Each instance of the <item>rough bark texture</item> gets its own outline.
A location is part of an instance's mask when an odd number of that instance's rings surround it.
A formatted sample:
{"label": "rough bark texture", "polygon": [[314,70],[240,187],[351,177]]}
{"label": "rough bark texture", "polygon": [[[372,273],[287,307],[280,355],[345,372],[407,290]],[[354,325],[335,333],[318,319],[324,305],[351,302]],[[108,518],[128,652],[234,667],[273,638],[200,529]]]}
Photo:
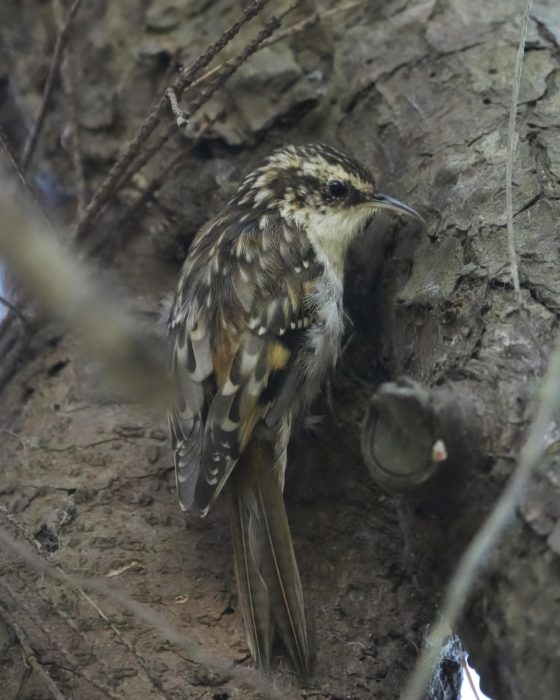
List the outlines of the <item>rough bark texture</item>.
{"label": "rough bark texture", "polygon": [[[514,211],[524,310],[517,308],[509,276],[504,212],[507,125],[515,57],[524,5],[520,0],[395,0],[369,3],[334,14],[256,54],[198,116],[198,122],[222,114],[196,150],[178,133],[144,172],[151,179],[181,150],[186,159],[136,219],[121,219],[143,183],[140,177],[113,203],[95,234],[111,239],[97,263],[118,296],[132,294],[134,311],[157,322],[159,299],[173,290],[179,264],[197,227],[218,210],[246,170],[279,143],[328,140],[345,146],[378,174],[379,189],[421,209],[428,220],[428,229],[380,215],[353,251],[347,275],[348,341],[338,373],[317,413],[325,413],[316,435],[301,434],[294,442],[286,495],[317,656],[311,690],[322,697],[397,699],[459,555],[513,469],[556,327],[560,301],[560,14],[556,0],[535,1],[530,22],[518,114],[519,139],[514,166]],[[84,361],[73,333],[50,325],[38,332],[1,394],[0,502],[16,520],[1,524],[32,539],[67,571],[97,576],[172,617],[174,624],[226,661],[246,663],[248,654],[238,615],[224,503],[218,503],[206,520],[184,519],[176,503],[164,416],[118,400],[102,384],[98,367]],[[252,697],[252,689],[197,665],[117,606],[94,596],[95,603],[32,571],[9,552],[2,552],[0,598],[61,690],[68,697],[215,698]],[[560,558],[560,426],[552,425],[549,454],[457,629],[492,699],[557,697],[560,684]],[[238,15],[244,3],[168,0],[83,3],[69,50],[76,81],[80,133],[89,189],[96,184],[166,81],[175,62],[186,65]],[[463,398],[479,429],[480,457],[470,460],[464,481],[420,503],[384,493],[372,480],[360,454],[360,425],[369,400],[380,383],[403,375]],[[55,34],[49,2],[12,0],[0,6],[0,123],[17,149],[37,110]],[[63,94],[58,92],[29,175],[47,210],[67,222],[74,190]],[[15,697],[26,672],[18,641],[0,616],[0,680],[6,698]],[[281,660],[274,671],[279,687],[298,696],[297,682]],[[42,677],[34,671],[22,697],[49,697]],[[305,5],[287,23],[340,5],[318,0]],[[256,29],[251,24],[227,54],[231,56]],[[441,687],[433,697],[454,697]]]}

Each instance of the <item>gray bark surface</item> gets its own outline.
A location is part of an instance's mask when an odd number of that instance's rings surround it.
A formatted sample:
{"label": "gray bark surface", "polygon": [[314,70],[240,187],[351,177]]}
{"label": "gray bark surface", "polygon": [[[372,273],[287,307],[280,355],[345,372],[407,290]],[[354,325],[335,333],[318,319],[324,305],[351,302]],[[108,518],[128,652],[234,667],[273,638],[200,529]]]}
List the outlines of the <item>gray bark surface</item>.
{"label": "gray bark surface", "polygon": [[[560,14],[556,0],[535,1],[529,25],[518,112],[513,198],[523,309],[517,306],[510,278],[505,221],[505,158],[514,64],[524,8],[522,1],[400,0],[367,2],[329,15],[341,4],[316,0],[286,18],[285,27],[316,12],[324,18],[257,53],[199,113],[192,128],[218,118],[197,148],[180,132],[110,206],[95,233],[110,241],[92,262],[115,298],[131,298],[131,311],[157,327],[162,297],[173,291],[179,267],[194,233],[228,198],[243,174],[277,145],[322,140],[343,146],[375,171],[380,190],[421,210],[428,222],[427,230],[381,213],[352,251],[347,272],[348,339],[340,366],[316,412],[324,415],[314,431],[297,436],[291,449],[286,498],[309,614],[316,657],[310,694],[327,698],[398,698],[459,556],[512,472],[557,328],[560,296]],[[220,501],[204,521],[184,516],[178,507],[164,415],[120,399],[103,384],[101,367],[85,360],[77,337],[52,323],[44,324],[25,344],[13,318],[0,331],[0,507],[0,524],[24,543],[35,542],[41,553],[69,572],[100,578],[165,615],[217,659],[248,665],[248,652],[238,614],[225,504]],[[65,697],[81,698],[259,698],[251,686],[197,664],[117,604],[92,594],[88,598],[38,573],[3,548],[0,570],[0,599]],[[493,700],[557,698],[560,685],[560,425],[550,425],[548,455],[477,586],[457,631]],[[83,4],[69,46],[88,187],[91,192],[171,75],[174,62],[187,65],[240,14],[245,2],[120,1]],[[472,459],[451,452],[444,468],[461,471],[419,498],[388,493],[372,480],[360,450],[362,420],[379,385],[407,375],[436,395],[453,395],[474,432]],[[4,2],[0,8],[0,124],[16,149],[37,112],[55,34],[48,2]],[[48,210],[64,224],[71,218],[74,188],[63,94],[58,90],[28,177]],[[16,697],[27,670],[14,632],[0,616],[0,683],[6,698]],[[182,150],[186,159],[135,219],[125,214],[143,186]],[[278,688],[289,697],[303,694],[286,663],[279,658],[274,673]],[[21,697],[50,697],[41,675],[33,672]],[[223,58],[231,57],[265,21],[262,17],[245,29]],[[455,692],[435,683],[432,698],[457,697]]]}

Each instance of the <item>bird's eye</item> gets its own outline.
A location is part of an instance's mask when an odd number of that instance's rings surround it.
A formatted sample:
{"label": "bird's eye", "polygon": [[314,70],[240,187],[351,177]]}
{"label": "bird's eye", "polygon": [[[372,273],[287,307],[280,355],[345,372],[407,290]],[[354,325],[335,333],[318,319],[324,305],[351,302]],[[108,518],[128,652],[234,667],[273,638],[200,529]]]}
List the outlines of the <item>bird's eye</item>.
{"label": "bird's eye", "polygon": [[341,199],[346,197],[348,193],[348,188],[345,182],[335,179],[328,181],[328,187],[330,195],[337,199]]}

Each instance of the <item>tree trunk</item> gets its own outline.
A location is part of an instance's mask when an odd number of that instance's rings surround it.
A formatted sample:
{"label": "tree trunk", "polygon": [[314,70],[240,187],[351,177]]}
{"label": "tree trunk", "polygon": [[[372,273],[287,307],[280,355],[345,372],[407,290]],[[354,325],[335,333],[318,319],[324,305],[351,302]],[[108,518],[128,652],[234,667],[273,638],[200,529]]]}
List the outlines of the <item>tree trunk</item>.
{"label": "tree trunk", "polygon": [[[316,412],[324,415],[314,431],[297,435],[291,447],[286,496],[316,655],[310,691],[320,697],[398,699],[459,556],[513,471],[554,336],[560,304],[560,11],[555,0],[534,2],[529,26],[518,110],[513,200],[522,307],[512,289],[504,211],[507,128],[523,1],[400,0],[349,4],[315,0],[285,18],[284,29],[318,12],[319,18],[258,52],[197,114],[187,136],[178,131],[135,180],[114,199],[93,231],[96,273],[118,298],[132,298],[132,311],[157,326],[160,299],[174,290],[180,262],[196,229],[219,210],[245,172],[278,144],[323,140],[343,145],[376,173],[379,190],[420,209],[428,227],[380,214],[353,249],[346,276],[345,298],[350,319],[342,361]],[[238,613],[225,504],[219,501],[206,519],[184,518],[177,504],[164,415],[147,406],[127,403],[103,383],[99,366],[85,358],[73,330],[37,320],[34,304],[24,304],[33,332],[9,314],[0,329],[1,526],[26,547],[33,541],[41,556],[82,577],[99,577],[160,613],[208,651],[208,664],[194,662],[112,599],[74,590],[36,571],[10,550],[2,550],[0,591],[0,678],[7,697],[47,697],[54,682],[64,697],[213,698],[260,697],[248,681],[211,671],[210,658],[247,665],[248,653]],[[558,697],[560,625],[560,425],[550,425],[548,456],[476,587],[457,631],[492,700]],[[72,31],[66,62],[74,76],[81,152],[90,194],[177,68],[194,60],[241,12],[246,2],[83,2]],[[0,123],[14,152],[18,152],[38,109],[56,31],[48,2],[5,2],[0,9]],[[76,189],[70,152],[68,99],[58,85],[27,179],[51,217],[69,223]],[[457,698],[459,652],[455,649],[432,686],[431,698]],[[142,189],[180,152],[185,157],[142,208],[137,205]],[[405,489],[386,476],[388,464],[429,470]],[[298,697],[302,691],[285,663],[278,659],[273,673],[283,694]],[[222,58],[233,57],[265,21],[266,13],[244,29]],[[26,643],[42,668],[29,673],[18,648]],[[441,438],[447,453],[433,460],[433,443]],[[195,146],[193,134],[215,120]]]}

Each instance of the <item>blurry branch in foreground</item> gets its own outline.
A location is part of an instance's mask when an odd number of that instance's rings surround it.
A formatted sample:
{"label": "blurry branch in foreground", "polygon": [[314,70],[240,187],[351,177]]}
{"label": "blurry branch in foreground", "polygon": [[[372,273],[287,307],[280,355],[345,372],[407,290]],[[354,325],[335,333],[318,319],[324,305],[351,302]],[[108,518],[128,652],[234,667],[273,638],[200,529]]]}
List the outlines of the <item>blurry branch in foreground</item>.
{"label": "blurry branch in foreground", "polygon": [[94,281],[91,269],[79,262],[39,218],[30,212],[29,203],[16,196],[14,185],[0,176],[0,257],[4,259],[15,277],[19,279],[46,312],[62,320],[80,337],[84,350],[90,358],[102,363],[110,378],[117,382],[130,396],[168,403],[172,393],[171,383],[165,368],[163,352],[147,329],[137,322]]}

